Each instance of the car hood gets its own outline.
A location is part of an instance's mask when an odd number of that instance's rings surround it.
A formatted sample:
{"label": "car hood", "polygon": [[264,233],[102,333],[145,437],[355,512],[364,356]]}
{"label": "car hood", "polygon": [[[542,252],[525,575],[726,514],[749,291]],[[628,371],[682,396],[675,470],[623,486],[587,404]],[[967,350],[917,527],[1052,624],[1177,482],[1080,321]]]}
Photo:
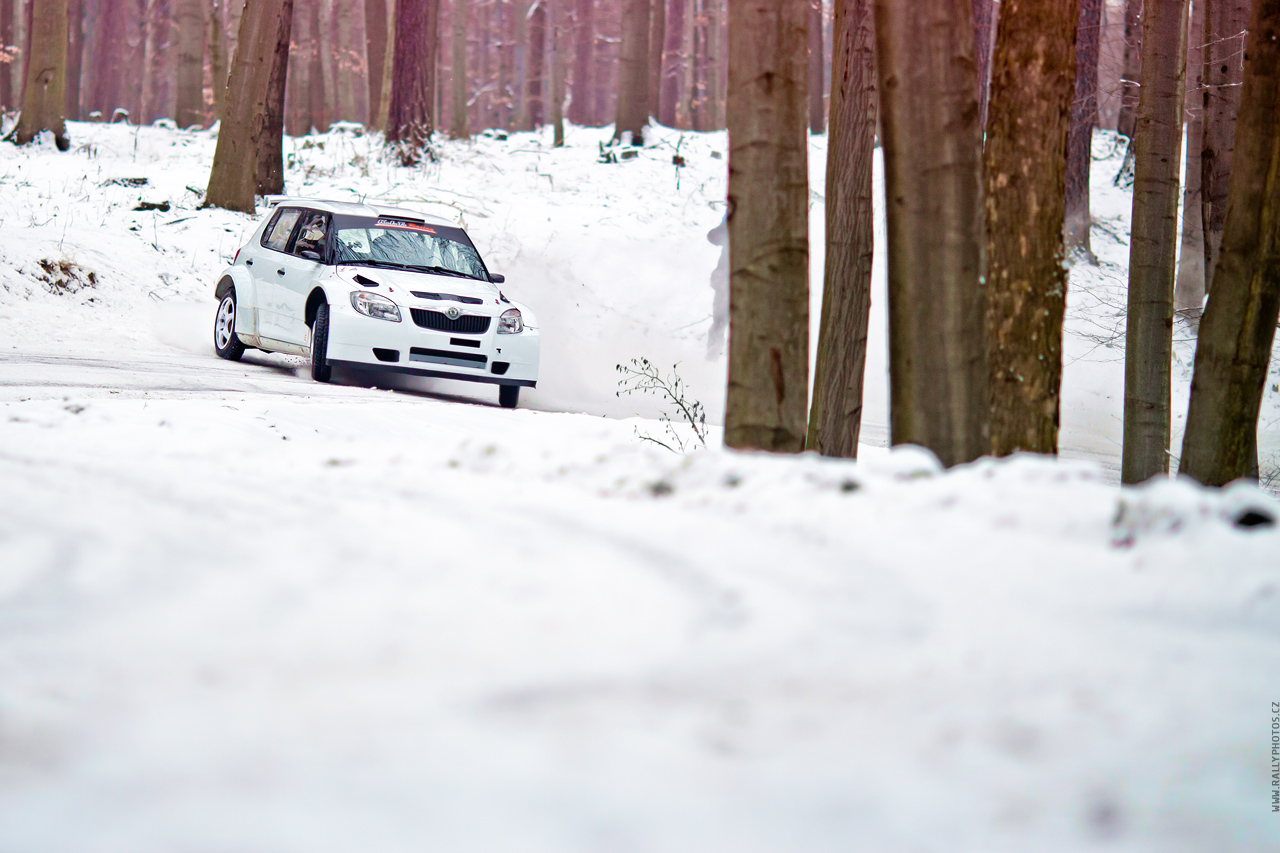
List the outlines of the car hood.
{"label": "car hood", "polygon": [[[374,292],[391,292],[398,296],[416,291],[440,294],[444,301],[454,301],[450,297],[466,297],[483,299],[483,304],[495,307],[501,303],[497,286],[492,283],[454,276],[366,266],[340,266],[336,268],[336,275],[355,289],[367,288]],[[377,283],[378,287],[374,288],[356,280],[356,275]]]}

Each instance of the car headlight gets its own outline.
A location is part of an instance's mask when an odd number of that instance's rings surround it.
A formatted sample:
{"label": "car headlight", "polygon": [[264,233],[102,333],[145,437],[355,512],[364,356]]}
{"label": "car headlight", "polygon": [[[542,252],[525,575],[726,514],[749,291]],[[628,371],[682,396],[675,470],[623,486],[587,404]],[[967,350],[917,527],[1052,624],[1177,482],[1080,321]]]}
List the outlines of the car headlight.
{"label": "car headlight", "polygon": [[396,304],[388,298],[378,294],[362,291],[351,292],[351,303],[354,309],[359,313],[372,318],[385,320],[393,322],[401,322],[401,315]]}
{"label": "car headlight", "polygon": [[497,330],[497,334],[520,334],[524,329],[521,312],[515,308],[511,308],[502,313],[499,319]]}

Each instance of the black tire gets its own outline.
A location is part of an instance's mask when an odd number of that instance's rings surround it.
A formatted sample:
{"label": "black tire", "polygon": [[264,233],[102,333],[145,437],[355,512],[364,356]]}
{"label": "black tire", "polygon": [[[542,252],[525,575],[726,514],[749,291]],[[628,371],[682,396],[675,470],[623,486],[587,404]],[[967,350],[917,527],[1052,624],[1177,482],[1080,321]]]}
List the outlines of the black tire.
{"label": "black tire", "polygon": [[322,303],[317,309],[311,332],[311,359],[310,363],[311,375],[314,380],[320,382],[328,382],[331,375],[331,367],[327,362],[327,349],[329,325],[329,307],[327,303]]}
{"label": "black tire", "polygon": [[230,289],[221,301],[215,319],[214,336],[215,352],[221,358],[233,361],[238,361],[244,353],[246,348],[240,341],[235,333],[235,321],[238,308],[234,289]]}
{"label": "black tire", "polygon": [[499,400],[501,407],[511,409],[516,407],[518,403],[520,390],[520,386],[514,385],[499,385]]}

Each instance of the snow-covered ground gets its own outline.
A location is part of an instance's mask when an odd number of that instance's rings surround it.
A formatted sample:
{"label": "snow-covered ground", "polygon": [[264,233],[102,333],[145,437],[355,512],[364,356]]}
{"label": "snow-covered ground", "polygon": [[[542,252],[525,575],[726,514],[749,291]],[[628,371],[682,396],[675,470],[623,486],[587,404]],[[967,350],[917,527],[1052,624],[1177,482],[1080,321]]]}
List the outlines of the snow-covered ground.
{"label": "snow-covered ground", "polygon": [[[72,124],[73,152],[0,146],[0,851],[448,850],[487,851],[1276,850],[1280,817],[1271,812],[1271,702],[1280,701],[1280,531],[1234,523],[1280,507],[1252,486],[1216,493],[1172,480],[1126,491],[1114,486],[1124,370],[1114,306],[1122,305],[1128,194],[1109,186],[1116,158],[1095,162],[1095,248],[1102,265],[1073,270],[1061,460],[989,460],[944,473],[919,450],[886,451],[882,266],[872,321],[867,436],[860,463],[741,454],[713,448],[678,457],[638,438],[660,432],[657,401],[617,396],[615,363],[642,356],[677,369],[719,422],[725,361],[706,357],[715,248],[704,237],[723,215],[724,135],[665,133],[635,161],[599,164],[600,131],[574,128],[560,151],[535,134],[443,144],[439,161],[412,171],[382,161],[376,137],[345,132],[287,142],[290,193],[396,199],[461,220],[513,295],[537,310],[545,343],[541,382],[515,412],[496,408],[492,390],[439,382],[311,384],[299,360],[251,352],[237,365],[211,355],[212,284],[254,219],[196,207],[213,151],[210,133]],[[822,138],[813,139],[815,273],[820,272]],[[1277,394],[1268,390],[1262,438],[1264,468],[1277,447]],[[1174,397],[1184,410],[1192,344],[1179,343]],[[166,212],[132,211],[139,201],[170,202]]]}

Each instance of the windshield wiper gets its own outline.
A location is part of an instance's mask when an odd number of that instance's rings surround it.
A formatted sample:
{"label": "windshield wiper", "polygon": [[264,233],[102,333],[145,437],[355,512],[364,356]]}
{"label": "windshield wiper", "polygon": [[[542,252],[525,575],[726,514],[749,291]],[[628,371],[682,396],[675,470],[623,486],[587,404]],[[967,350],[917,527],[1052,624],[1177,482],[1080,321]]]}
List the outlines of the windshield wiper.
{"label": "windshield wiper", "polygon": [[440,266],[426,266],[422,267],[415,267],[415,269],[427,272],[477,280],[474,276],[452,269]]}
{"label": "windshield wiper", "polygon": [[474,276],[448,268],[440,266],[424,266],[370,258],[365,259],[339,260],[338,264],[349,265],[363,265],[399,269],[416,272],[423,272],[479,280]]}

